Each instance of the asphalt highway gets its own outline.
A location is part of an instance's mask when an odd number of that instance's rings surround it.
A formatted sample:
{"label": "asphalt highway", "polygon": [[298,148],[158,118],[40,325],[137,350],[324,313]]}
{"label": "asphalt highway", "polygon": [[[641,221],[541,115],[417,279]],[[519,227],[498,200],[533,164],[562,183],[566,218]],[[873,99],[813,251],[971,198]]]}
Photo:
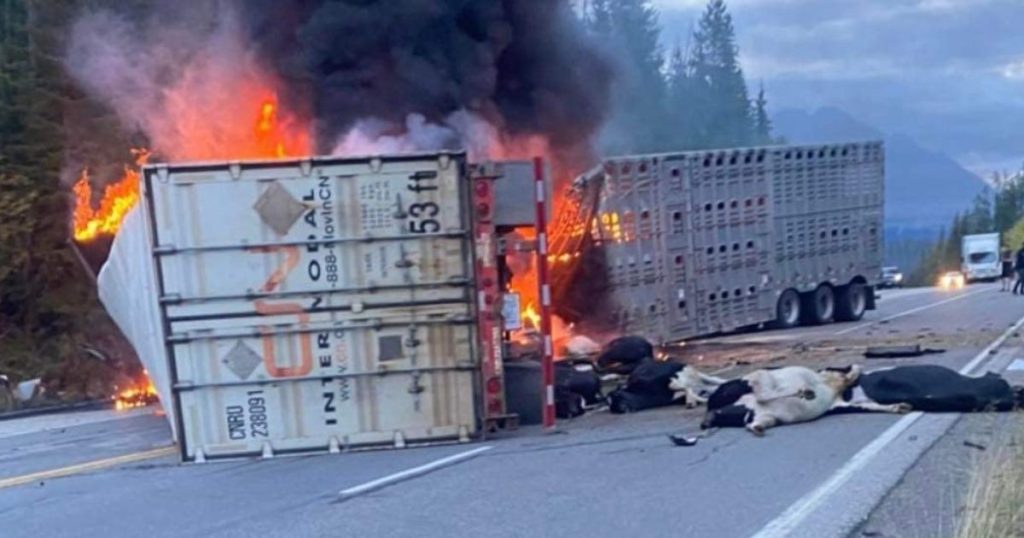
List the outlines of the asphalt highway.
{"label": "asphalt highway", "polygon": [[[561,424],[554,434],[528,428],[481,442],[389,451],[178,465],[165,419],[151,410],[103,411],[0,421],[0,535],[7,537],[176,536],[389,536],[442,537],[486,534],[495,537],[578,536],[693,536],[697,537],[846,536],[867,522],[886,495],[961,418],[957,415],[845,415],[771,430],[761,439],[741,430],[721,430],[691,447],[673,447],[666,434],[696,430],[701,412],[669,407],[622,417],[599,411]],[[1003,367],[1024,354],[1017,327],[1024,321],[1024,298],[998,292],[998,286],[976,284],[952,293],[927,288],[884,291],[878,308],[859,323],[724,336],[717,343],[814,347],[817,354],[786,354],[786,362],[870,362],[860,357],[861,347],[872,343],[927,342],[947,349],[944,354],[904,360],[937,363],[974,373]]]}

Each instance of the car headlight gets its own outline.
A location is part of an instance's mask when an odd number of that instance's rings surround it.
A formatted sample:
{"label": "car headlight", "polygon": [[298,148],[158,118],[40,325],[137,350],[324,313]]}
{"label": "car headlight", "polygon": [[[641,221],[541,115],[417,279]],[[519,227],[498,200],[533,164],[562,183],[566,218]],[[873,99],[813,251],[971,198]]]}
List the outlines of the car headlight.
{"label": "car headlight", "polygon": [[894,281],[897,282],[901,282],[903,278],[903,275],[900,273],[896,273],[893,278]]}

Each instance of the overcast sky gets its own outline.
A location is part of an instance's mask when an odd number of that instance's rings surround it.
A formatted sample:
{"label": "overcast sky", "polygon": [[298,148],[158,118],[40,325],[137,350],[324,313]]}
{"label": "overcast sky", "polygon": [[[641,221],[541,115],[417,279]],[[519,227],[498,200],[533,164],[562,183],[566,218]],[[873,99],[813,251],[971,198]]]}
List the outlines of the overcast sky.
{"label": "overcast sky", "polygon": [[[772,109],[836,106],[884,131],[910,135],[928,148],[946,152],[971,170],[985,174],[995,169],[1018,169],[1024,160],[1024,0],[727,0],[737,31],[743,66],[752,85],[763,79]],[[703,0],[652,0],[661,9],[666,45],[680,39],[685,46],[687,33],[707,2]]]}

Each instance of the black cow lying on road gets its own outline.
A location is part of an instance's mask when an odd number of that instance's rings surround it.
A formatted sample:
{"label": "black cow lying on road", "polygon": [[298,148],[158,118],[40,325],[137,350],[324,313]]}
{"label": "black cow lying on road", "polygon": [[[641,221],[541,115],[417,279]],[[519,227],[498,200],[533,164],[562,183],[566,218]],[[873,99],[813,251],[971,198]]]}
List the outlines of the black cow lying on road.
{"label": "black cow lying on road", "polygon": [[601,381],[597,374],[593,362],[582,359],[559,361],[555,363],[555,399],[556,417],[561,418],[574,418],[583,414],[587,406],[591,406],[606,401],[601,389]]}
{"label": "black cow lying on road", "polygon": [[654,359],[654,346],[644,338],[636,336],[625,336],[613,340],[608,343],[597,357],[596,363],[602,373],[613,373],[623,375],[629,375],[639,365],[645,361]]}
{"label": "black cow lying on road", "polygon": [[[683,364],[654,360],[654,346],[644,338],[635,336],[625,336],[613,340],[604,346],[593,363],[586,359],[570,359],[556,363],[556,412],[559,417],[573,417],[582,414],[585,405],[592,405],[602,398],[600,391],[600,379],[597,374],[627,376],[626,382],[608,395],[607,401],[613,413],[624,413],[681,403],[692,407],[705,402],[705,396],[725,380],[703,374],[693,368]],[[586,356],[587,352],[580,352],[586,341],[570,342],[567,348],[573,356]]]}
{"label": "black cow lying on road", "polygon": [[691,408],[706,401],[706,394],[726,381],[700,372],[695,368],[684,364],[646,359],[634,367],[625,384],[608,395],[610,411],[614,413],[628,413],[680,403]]}
{"label": "black cow lying on road", "polygon": [[987,373],[980,377],[965,376],[947,367],[932,365],[908,365],[878,370],[862,374],[857,381],[842,394],[841,399],[847,405],[837,405],[829,414],[878,411],[875,407],[896,404],[905,404],[917,411],[934,412],[958,412],[1007,411],[1024,408],[1024,387],[1014,387],[996,373]]}

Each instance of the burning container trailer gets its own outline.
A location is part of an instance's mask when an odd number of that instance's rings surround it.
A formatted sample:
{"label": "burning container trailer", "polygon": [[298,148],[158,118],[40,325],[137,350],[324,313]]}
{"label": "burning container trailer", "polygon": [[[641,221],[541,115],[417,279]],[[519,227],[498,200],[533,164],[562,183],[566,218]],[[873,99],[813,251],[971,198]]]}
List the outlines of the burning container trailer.
{"label": "burning container trailer", "polygon": [[159,393],[185,461],[309,451],[328,451],[468,439],[512,418],[505,414],[502,368],[502,276],[497,267],[497,234],[533,224],[548,210],[544,169],[529,162],[470,165],[460,152],[395,157],[331,158],[147,166],[143,172],[142,203],[126,217],[98,279],[101,301],[135,347]]}
{"label": "burning container trailer", "polygon": [[[574,211],[565,212],[552,233],[558,238],[552,246],[558,313],[569,319],[586,319],[581,309],[572,306],[603,301],[607,315],[599,324],[664,343],[767,323],[780,327],[855,320],[874,307],[874,287],[880,278],[882,255],[884,152],[881,142],[825,145],[746,148],[610,158],[575,182],[571,195]],[[602,276],[580,298],[581,273],[600,264]]]}

